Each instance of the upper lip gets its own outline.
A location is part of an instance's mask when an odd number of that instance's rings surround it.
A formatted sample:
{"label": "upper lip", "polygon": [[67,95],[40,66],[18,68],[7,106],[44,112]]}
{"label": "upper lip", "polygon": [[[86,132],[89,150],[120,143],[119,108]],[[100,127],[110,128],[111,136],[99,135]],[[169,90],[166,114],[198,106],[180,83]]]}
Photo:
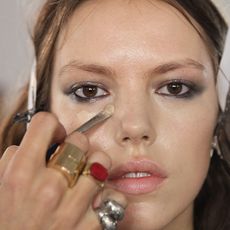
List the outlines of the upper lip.
{"label": "upper lip", "polygon": [[167,173],[159,166],[154,162],[150,160],[144,159],[140,160],[133,160],[120,165],[112,170],[110,174],[108,179],[111,180],[120,179],[126,174],[132,172],[145,172],[157,177],[165,178],[167,177]]}

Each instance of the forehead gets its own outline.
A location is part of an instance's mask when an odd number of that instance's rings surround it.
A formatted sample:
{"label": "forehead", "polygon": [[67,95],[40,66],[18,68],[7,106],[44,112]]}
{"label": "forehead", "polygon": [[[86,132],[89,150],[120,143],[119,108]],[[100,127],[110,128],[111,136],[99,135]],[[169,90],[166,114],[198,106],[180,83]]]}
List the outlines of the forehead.
{"label": "forehead", "polygon": [[125,58],[132,58],[137,54],[139,58],[145,58],[148,53],[152,57],[156,56],[161,61],[167,57],[167,59],[182,58],[186,55],[191,58],[207,58],[207,49],[202,39],[196,30],[178,10],[163,1],[153,0],[126,0],[96,0],[94,1],[87,1],[78,8],[65,26],[59,39],[57,53],[57,58],[61,56],[61,62],[65,62],[58,64],[63,64],[78,56],[83,59],[95,59],[95,54],[99,58],[104,58],[104,61],[114,58],[114,52],[118,53]]}

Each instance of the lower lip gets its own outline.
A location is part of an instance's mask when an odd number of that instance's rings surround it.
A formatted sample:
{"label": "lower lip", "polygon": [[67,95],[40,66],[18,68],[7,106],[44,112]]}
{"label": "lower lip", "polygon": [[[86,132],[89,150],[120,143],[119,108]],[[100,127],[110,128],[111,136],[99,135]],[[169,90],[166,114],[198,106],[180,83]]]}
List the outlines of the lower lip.
{"label": "lower lip", "polygon": [[109,185],[115,189],[121,192],[126,193],[133,195],[138,195],[152,192],[156,190],[162,183],[165,179],[164,177],[154,176],[148,176],[150,177],[136,178],[121,178],[117,179],[109,180]]}

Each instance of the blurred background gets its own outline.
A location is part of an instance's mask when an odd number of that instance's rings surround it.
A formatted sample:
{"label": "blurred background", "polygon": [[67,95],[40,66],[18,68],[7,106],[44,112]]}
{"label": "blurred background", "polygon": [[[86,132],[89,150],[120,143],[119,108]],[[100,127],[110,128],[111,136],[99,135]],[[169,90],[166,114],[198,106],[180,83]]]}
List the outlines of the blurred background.
{"label": "blurred background", "polygon": [[[0,0],[1,4],[0,11],[0,75],[0,96],[4,94],[7,98],[5,105],[9,105],[11,100],[17,96],[17,91],[14,89],[20,89],[28,78],[33,58],[33,50],[30,38],[30,35],[36,14],[43,0]],[[2,102],[0,105],[2,106]]]}

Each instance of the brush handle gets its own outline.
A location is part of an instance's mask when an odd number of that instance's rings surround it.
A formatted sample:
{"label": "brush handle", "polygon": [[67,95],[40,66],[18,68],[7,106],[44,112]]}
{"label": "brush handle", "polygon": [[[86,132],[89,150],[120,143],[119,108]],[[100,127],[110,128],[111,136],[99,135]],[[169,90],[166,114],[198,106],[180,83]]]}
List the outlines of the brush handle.
{"label": "brush handle", "polygon": [[70,135],[75,132],[79,132],[83,133],[87,131],[91,128],[104,121],[110,117],[111,117],[112,114],[110,115],[104,113],[100,113],[98,114],[83,124],[78,128],[69,134]]}
{"label": "brush handle", "polygon": [[[89,120],[87,121],[75,130],[70,133],[69,135],[73,134],[75,132],[79,132],[83,133],[87,131],[91,128],[104,121],[110,117],[112,116],[112,114],[106,113],[105,113],[102,111],[93,117]],[[56,144],[52,144],[48,150],[46,156],[46,162],[48,162],[53,153],[54,153],[60,144],[61,143],[54,143]]]}

